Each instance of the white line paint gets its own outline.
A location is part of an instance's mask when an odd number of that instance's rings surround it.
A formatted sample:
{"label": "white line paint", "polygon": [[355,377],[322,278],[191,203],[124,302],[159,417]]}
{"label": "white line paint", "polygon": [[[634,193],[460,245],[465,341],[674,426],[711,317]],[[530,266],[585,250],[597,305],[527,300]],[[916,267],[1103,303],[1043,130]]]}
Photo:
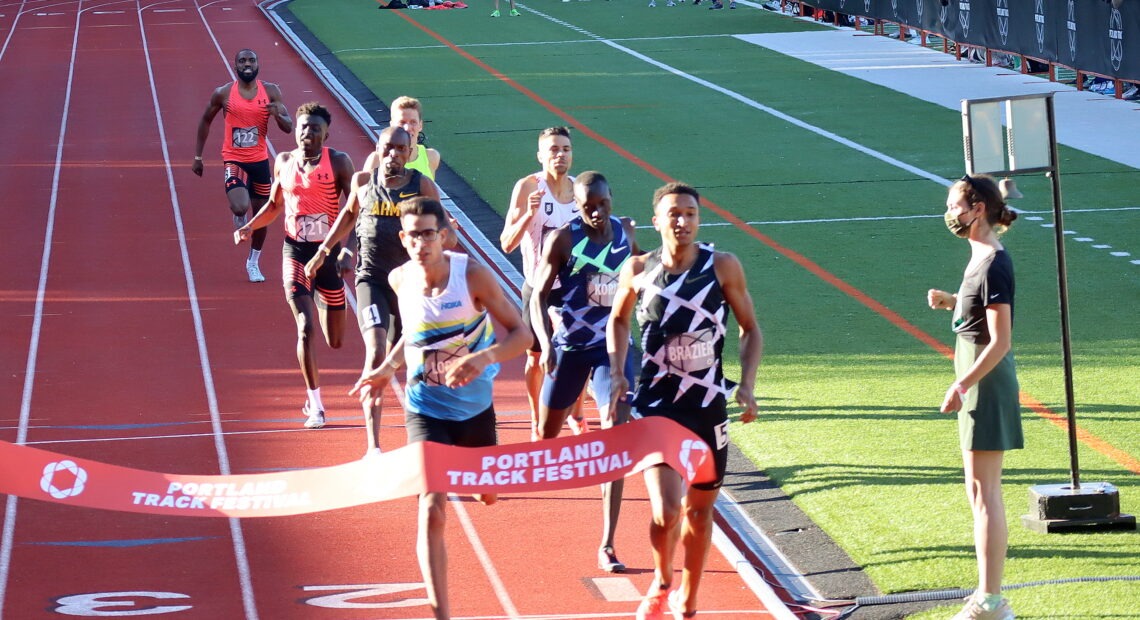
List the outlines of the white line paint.
{"label": "white line paint", "polygon": [[593,585],[607,602],[636,602],[642,599],[641,592],[637,589],[629,578],[625,577],[597,577],[589,579]]}
{"label": "white line paint", "polygon": [[[215,448],[219,461],[219,472],[223,475],[231,475],[231,468],[225,443],[200,306],[198,298],[195,278],[191,264],[180,203],[175,183],[162,112],[159,102],[143,16],[145,10],[156,5],[149,5],[145,8],[137,3],[137,15],[152,100],[160,142],[183,268],[196,339],[201,372],[209,410]],[[245,615],[247,620],[258,620],[247,550],[240,521],[236,518],[228,518]]]}
{"label": "white line paint", "polygon": [[[26,444],[37,363],[43,312],[54,234],[54,224],[58,202],[59,186],[75,73],[75,61],[77,54],[79,32],[83,10],[82,6],[83,0],[79,0],[73,32],[72,47],[57,142],[56,155],[44,239],[33,321],[25,369],[25,377],[21,398],[16,444]],[[0,618],[4,616],[3,609],[10,572],[14,539],[14,532],[17,515],[17,498],[9,494],[6,500],[4,526],[0,538]]]}

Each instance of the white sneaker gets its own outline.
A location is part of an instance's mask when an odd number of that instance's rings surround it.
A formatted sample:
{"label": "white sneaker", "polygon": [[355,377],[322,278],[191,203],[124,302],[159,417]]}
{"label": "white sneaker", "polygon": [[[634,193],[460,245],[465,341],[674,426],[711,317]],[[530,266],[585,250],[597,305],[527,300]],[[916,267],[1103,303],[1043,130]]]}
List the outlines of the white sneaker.
{"label": "white sneaker", "polygon": [[304,423],[304,427],[310,429],[317,429],[322,428],[325,424],[325,417],[323,411],[318,411],[309,415]]}
{"label": "white sneaker", "polygon": [[253,283],[264,282],[265,278],[260,271],[258,263],[246,260],[246,268],[249,281]]}
{"label": "white sneaker", "polygon": [[654,8],[656,7],[656,3],[655,0],[650,0],[649,4],[648,2],[648,7],[650,8]]}

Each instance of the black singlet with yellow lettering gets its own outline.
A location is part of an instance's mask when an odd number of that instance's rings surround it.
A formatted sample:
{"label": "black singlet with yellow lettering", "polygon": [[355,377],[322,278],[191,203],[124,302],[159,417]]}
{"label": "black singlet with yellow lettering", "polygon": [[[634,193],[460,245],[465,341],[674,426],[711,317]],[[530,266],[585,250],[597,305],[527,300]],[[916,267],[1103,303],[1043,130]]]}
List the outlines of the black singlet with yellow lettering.
{"label": "black singlet with yellow lettering", "polygon": [[398,203],[412,197],[419,196],[422,173],[412,169],[408,182],[397,189],[388,189],[382,186],[377,169],[373,169],[369,183],[359,188],[357,197],[360,210],[355,229],[359,239],[360,260],[356,274],[356,282],[373,280],[386,283],[389,272],[407,261],[409,257],[399,238],[401,227]]}

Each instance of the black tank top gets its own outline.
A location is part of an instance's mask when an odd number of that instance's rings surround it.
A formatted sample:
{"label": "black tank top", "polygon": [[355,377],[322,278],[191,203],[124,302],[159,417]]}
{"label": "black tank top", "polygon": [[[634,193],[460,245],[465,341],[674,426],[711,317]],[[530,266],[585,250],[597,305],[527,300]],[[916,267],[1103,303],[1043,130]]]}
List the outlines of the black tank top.
{"label": "black tank top", "polygon": [[403,200],[420,195],[422,173],[412,169],[407,184],[395,189],[388,189],[383,186],[375,168],[369,183],[358,189],[359,214],[356,224],[356,230],[359,240],[360,261],[357,268],[356,282],[375,280],[386,284],[389,271],[407,261],[409,257],[399,238],[401,227],[398,204]]}
{"label": "black tank top", "polygon": [[661,263],[661,249],[648,254],[644,270],[634,282],[641,295],[636,312],[642,335],[643,365],[634,404],[638,409],[683,409],[695,411],[713,407],[723,409],[734,384],[724,378],[722,364],[727,312],[723,294],[714,269],[714,253],[711,245],[700,244],[697,260],[689,270],[681,274],[669,274]]}

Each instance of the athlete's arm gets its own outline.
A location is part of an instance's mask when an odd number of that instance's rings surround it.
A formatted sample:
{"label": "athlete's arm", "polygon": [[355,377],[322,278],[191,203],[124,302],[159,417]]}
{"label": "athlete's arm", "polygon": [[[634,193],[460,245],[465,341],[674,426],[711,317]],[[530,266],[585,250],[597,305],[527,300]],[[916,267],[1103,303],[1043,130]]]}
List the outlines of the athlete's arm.
{"label": "athlete's arm", "polygon": [[195,156],[191,166],[193,172],[201,177],[204,169],[202,154],[209,132],[212,121],[225,104],[227,86],[223,86],[216,89],[212,94],[199,123],[196,136]]}
{"label": "athlete's arm", "polygon": [[755,382],[763,347],[763,336],[755,317],[753,301],[748,290],[743,268],[738,259],[730,253],[716,252],[714,256],[714,269],[726,301],[739,325],[740,345],[741,379],[736,391],[736,399],[743,409],[740,422],[747,423],[756,419],[757,406],[755,395]]}
{"label": "athlete's arm", "polygon": [[435,176],[441,160],[441,155],[435,148],[426,148],[429,165],[433,177]]}
{"label": "athlete's arm", "polygon": [[490,315],[507,333],[501,338],[496,333],[496,342],[488,348],[461,358],[449,368],[445,378],[446,383],[450,388],[465,385],[479,376],[488,365],[516,357],[525,352],[531,346],[531,337],[529,331],[523,326],[520,313],[508,300],[490,270],[472,260],[467,261],[467,275],[468,288],[477,307],[485,308]]}
{"label": "athlete's arm", "polygon": [[267,94],[270,100],[266,107],[270,114],[275,118],[277,126],[285,133],[292,133],[294,127],[294,123],[283,101],[283,97],[280,89],[277,84],[263,82]]}
{"label": "athlete's arm", "polygon": [[362,404],[373,406],[380,406],[383,391],[396,371],[403,366],[404,339],[402,336],[392,348],[382,363],[375,369],[366,369],[350,391],[349,395],[356,395]]}
{"label": "athlete's arm", "polygon": [[1012,347],[1012,309],[1009,303],[997,303],[986,306],[985,311],[990,342],[983,348],[968,371],[948,389],[940,409],[941,413],[951,413],[961,408],[962,400],[958,388],[967,389],[976,384],[999,364]]}
{"label": "athlete's arm", "polygon": [[612,419],[616,419],[618,404],[629,389],[628,381],[624,373],[625,361],[629,353],[629,344],[631,328],[631,318],[636,302],[637,293],[633,286],[634,277],[642,271],[645,262],[642,258],[635,256],[625,263],[619,273],[617,288],[607,325],[606,334],[607,351],[610,359],[611,379],[610,415]]}
{"label": "athlete's arm", "polygon": [[519,246],[527,227],[537,211],[541,198],[541,194],[537,192],[537,183],[532,176],[528,176],[516,182],[512,192],[511,201],[505,220],[504,228],[500,236],[500,244],[504,252],[510,252]]}
{"label": "athlete's arm", "polygon": [[253,230],[267,226],[275,220],[283,209],[283,191],[277,178],[276,171],[281,165],[280,163],[283,157],[287,160],[290,153],[280,153],[278,157],[278,163],[275,167],[275,179],[271,187],[268,199],[258,212],[245,225],[234,231],[234,240],[236,245],[250,238]]}
{"label": "athlete's arm", "polygon": [[535,288],[531,301],[531,323],[536,335],[536,339],[541,348],[540,365],[547,374],[553,374],[556,362],[553,352],[553,325],[549,312],[549,296],[561,265],[569,260],[570,250],[570,230],[567,224],[548,234],[546,246],[537,268]]}

